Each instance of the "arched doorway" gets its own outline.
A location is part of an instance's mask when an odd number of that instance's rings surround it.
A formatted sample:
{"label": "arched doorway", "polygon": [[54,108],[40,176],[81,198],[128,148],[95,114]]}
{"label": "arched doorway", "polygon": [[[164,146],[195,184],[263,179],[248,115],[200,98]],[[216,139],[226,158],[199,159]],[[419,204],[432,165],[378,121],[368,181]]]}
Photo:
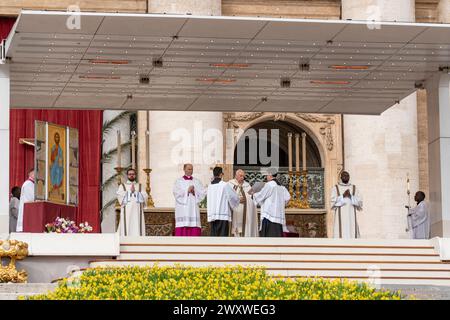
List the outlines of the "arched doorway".
{"label": "arched doorway", "polygon": [[[301,134],[306,131],[296,124],[286,121],[276,121],[272,119],[259,122],[246,129],[237,142],[234,151],[233,173],[239,169],[243,169],[246,173],[246,180],[252,184],[258,181],[264,181],[263,169],[272,166],[279,167],[280,182],[288,188],[289,181],[288,176],[288,133]],[[306,141],[306,159],[308,175],[308,198],[312,208],[325,208],[324,173],[323,162],[318,148],[312,137],[307,134]],[[293,135],[293,167],[294,173],[296,168],[295,161],[295,140]],[[300,145],[300,161],[302,161],[302,148]]]}

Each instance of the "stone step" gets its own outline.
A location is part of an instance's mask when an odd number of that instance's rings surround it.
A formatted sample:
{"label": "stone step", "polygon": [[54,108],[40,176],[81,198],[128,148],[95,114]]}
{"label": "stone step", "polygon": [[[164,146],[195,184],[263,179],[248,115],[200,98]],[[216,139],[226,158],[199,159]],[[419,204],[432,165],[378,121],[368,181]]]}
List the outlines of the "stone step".
{"label": "stone step", "polygon": [[205,245],[212,246],[216,245],[225,246],[231,246],[235,245],[242,246],[254,245],[259,246],[285,247],[300,246],[319,246],[338,247],[349,246],[353,247],[357,246],[376,247],[410,247],[433,248],[434,244],[433,239],[427,240],[395,239],[346,239],[318,238],[267,238],[255,237],[251,238],[235,237],[176,237],[170,236],[166,237],[160,236],[148,236],[146,237],[121,237],[120,242],[121,246],[157,245],[168,246],[172,245],[185,246],[199,245],[203,246]]}
{"label": "stone step", "polygon": [[178,245],[157,245],[148,244],[144,245],[121,245],[120,250],[120,254],[141,253],[171,253],[175,254],[192,253],[241,254],[252,254],[256,253],[261,254],[265,253],[292,254],[305,254],[309,253],[314,254],[330,254],[328,253],[341,254],[368,255],[376,255],[380,254],[387,255],[391,254],[396,255],[410,255],[439,256],[433,247],[365,247],[357,246],[353,247],[347,246],[336,247],[320,246],[306,246],[284,247],[258,246],[233,246],[225,245],[221,246],[197,245],[186,245],[182,246]]}
{"label": "stone step", "polygon": [[392,291],[401,290],[402,294],[409,295],[414,295],[416,299],[427,300],[450,300],[450,286],[434,285],[415,285],[383,284],[382,288]]}
{"label": "stone step", "polygon": [[24,297],[25,297],[42,294],[47,292],[36,292],[36,293],[18,294],[19,293],[14,294],[4,293],[0,293],[0,300],[18,300],[19,298],[19,296]]}
{"label": "stone step", "polygon": [[[288,262],[285,260],[278,260],[271,262],[266,261],[262,263],[258,261],[253,262],[247,261],[244,263],[235,263],[233,264],[258,266],[265,265],[267,268],[288,270],[305,268],[318,270],[319,269],[347,269],[370,270],[396,270],[435,271],[450,272],[450,264],[436,263],[423,263],[419,262],[409,263],[405,263],[401,261],[397,261],[396,263],[379,261],[368,262],[360,261],[349,261],[345,262],[331,261],[320,261]],[[92,261],[90,265],[93,267],[98,264],[106,263],[110,262],[114,264],[119,262],[123,264],[143,263],[146,265],[152,265],[156,263],[160,265],[173,265],[177,263],[181,264],[198,266],[209,265],[219,266],[228,264],[229,263],[218,261],[211,261],[207,262],[195,260],[185,261],[187,260],[169,260],[163,259],[159,260],[155,259],[127,260],[120,260],[111,259],[107,260],[100,260]]]}
{"label": "stone step", "polygon": [[52,291],[57,287],[57,283],[51,284],[53,283],[27,283],[23,284],[9,283],[0,283],[0,300],[16,300],[20,296],[26,296],[42,294]]}
{"label": "stone step", "polygon": [[17,293],[21,294],[38,293],[45,293],[45,292],[54,290],[57,286],[57,284],[55,283],[0,283],[0,293]]}
{"label": "stone step", "polygon": [[167,253],[150,252],[146,253],[133,253],[123,252],[116,260],[144,260],[187,261],[218,261],[236,263],[243,261],[272,262],[277,261],[296,262],[321,260],[322,261],[373,261],[380,262],[395,261],[414,262],[419,261],[425,263],[430,262],[441,263],[439,256],[429,255],[387,254],[364,255],[362,254],[353,254],[319,253],[294,253],[290,254],[268,253],[259,253],[255,252],[251,254],[241,253],[228,254],[222,253],[200,253],[202,252],[190,253],[177,252]]}

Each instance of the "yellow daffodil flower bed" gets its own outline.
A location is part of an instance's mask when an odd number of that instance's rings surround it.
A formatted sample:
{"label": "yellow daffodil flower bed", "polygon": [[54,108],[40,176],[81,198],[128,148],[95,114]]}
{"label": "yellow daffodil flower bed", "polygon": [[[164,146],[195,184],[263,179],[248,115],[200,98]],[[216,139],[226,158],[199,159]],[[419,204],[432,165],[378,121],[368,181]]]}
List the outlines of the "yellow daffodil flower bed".
{"label": "yellow daffodil flower bed", "polygon": [[236,266],[230,267],[212,267],[160,266],[156,265],[152,267],[99,268],[86,270],[80,277],[63,279],[56,290],[47,294],[29,297],[29,299],[97,300],[102,299],[138,299],[211,300],[272,300],[276,299],[287,300],[295,299],[334,300],[340,300],[367,299],[371,300],[388,299],[403,299],[399,292],[377,291],[367,284],[342,280],[329,280],[318,278],[281,279],[273,278],[262,268]]}

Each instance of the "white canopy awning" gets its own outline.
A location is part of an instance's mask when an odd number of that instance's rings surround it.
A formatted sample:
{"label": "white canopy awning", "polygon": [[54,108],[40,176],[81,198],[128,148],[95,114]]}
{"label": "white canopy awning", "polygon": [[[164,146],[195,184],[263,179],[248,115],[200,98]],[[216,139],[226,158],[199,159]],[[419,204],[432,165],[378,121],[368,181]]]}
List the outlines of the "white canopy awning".
{"label": "white canopy awning", "polygon": [[[11,92],[11,108],[31,108],[134,109],[194,111],[259,111],[360,114],[379,114],[413,92],[434,73],[450,65],[450,25],[403,23],[368,24],[364,22],[346,21],[230,17],[204,17],[185,15],[90,13],[22,11],[7,41],[5,54],[10,58]],[[79,17],[80,28],[71,29],[66,26],[75,26]]]}

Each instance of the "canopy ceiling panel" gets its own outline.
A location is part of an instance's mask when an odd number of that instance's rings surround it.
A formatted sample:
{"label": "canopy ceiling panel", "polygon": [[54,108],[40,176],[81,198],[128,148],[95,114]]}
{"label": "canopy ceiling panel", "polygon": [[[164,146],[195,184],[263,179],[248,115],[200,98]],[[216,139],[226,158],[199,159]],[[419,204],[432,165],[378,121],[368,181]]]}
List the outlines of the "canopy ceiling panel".
{"label": "canopy ceiling panel", "polygon": [[[67,12],[22,11],[5,45],[11,76],[11,108],[147,109],[152,110],[315,112],[321,113],[379,114],[413,92],[435,73],[447,70],[450,63],[450,25],[438,24],[381,23],[377,24],[353,21],[310,20],[178,15],[92,13],[82,13],[74,16]],[[79,28],[73,28],[75,22],[79,22]]]}

